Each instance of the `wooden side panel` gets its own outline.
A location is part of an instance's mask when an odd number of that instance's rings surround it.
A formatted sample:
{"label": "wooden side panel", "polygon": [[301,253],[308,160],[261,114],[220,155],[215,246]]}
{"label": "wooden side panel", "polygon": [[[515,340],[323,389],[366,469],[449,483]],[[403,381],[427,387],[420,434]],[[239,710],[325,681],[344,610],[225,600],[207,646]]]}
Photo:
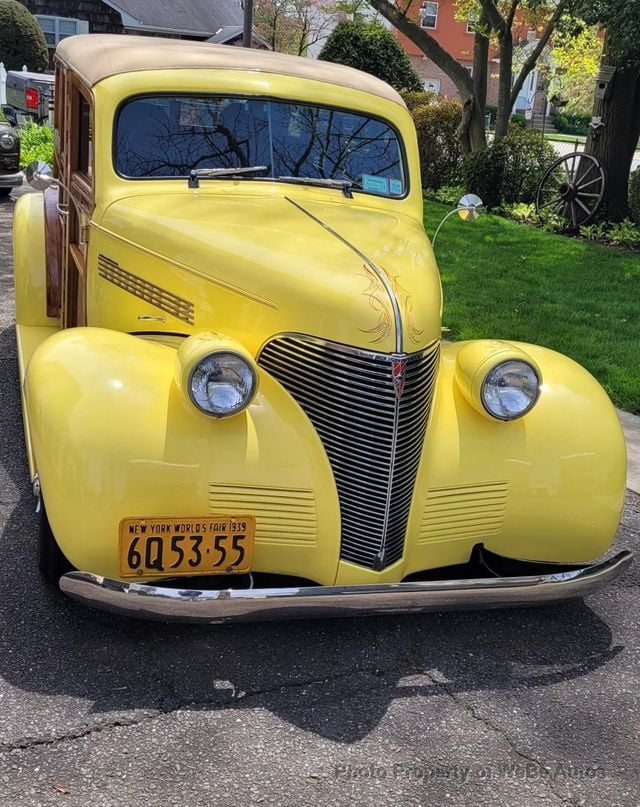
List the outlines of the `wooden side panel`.
{"label": "wooden side panel", "polygon": [[61,216],[58,210],[58,188],[50,188],[44,194],[44,203],[46,276],[46,288],[47,316],[59,318],[61,311],[62,261],[62,227]]}

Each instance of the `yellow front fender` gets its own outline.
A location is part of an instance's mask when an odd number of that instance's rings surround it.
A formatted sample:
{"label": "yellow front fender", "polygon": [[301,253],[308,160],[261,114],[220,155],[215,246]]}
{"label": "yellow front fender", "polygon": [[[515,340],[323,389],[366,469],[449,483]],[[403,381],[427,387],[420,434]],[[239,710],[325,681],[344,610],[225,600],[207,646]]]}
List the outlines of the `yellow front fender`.
{"label": "yellow front fender", "polygon": [[254,570],[308,577],[322,585],[334,582],[339,554],[340,516],[333,476],[324,450],[306,415],[278,383],[262,372],[258,394],[247,410],[229,418],[215,419],[198,411],[176,385],[176,351],[172,347],[114,331],[92,328],[79,328],[61,332],[46,340],[35,352],[26,371],[26,396],[34,454],[51,527],[63,552],[75,567],[118,578],[117,548],[119,523],[125,517],[191,516],[238,511],[239,500],[244,514],[250,501],[258,520]]}
{"label": "yellow front fender", "polygon": [[[553,351],[528,344],[482,341],[444,345],[436,392],[411,511],[408,533],[415,538],[407,544],[404,574],[427,568],[466,562],[471,547],[478,542],[499,555],[522,560],[576,563],[590,560],[605,552],[613,540],[622,510],[626,479],[626,452],[624,438],[614,407],[598,382],[576,362]],[[538,402],[526,416],[511,422],[495,421],[474,407],[460,383],[458,357],[462,351],[475,355],[480,367],[488,354],[509,357],[526,354],[538,368],[543,381]]]}

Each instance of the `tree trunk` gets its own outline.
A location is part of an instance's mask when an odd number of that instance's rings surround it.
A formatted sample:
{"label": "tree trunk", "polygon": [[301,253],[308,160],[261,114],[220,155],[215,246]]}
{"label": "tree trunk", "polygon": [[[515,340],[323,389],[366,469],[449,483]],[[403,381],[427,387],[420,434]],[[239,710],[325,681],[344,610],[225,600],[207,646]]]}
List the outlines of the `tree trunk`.
{"label": "tree trunk", "polygon": [[[594,105],[594,116],[601,117],[604,126],[595,129],[591,126],[585,150],[599,160],[603,166],[606,177],[606,182],[604,202],[606,209],[607,219],[611,221],[621,221],[629,216],[628,195],[628,185],[631,166],[640,135],[640,68],[624,68],[619,66],[610,84],[605,99],[596,98]],[[607,50],[605,42],[605,53],[601,64],[611,64],[613,60],[607,58]]]}
{"label": "tree trunk", "polygon": [[474,84],[468,70],[452,56],[432,37],[413,20],[408,18],[399,7],[387,0],[370,0],[370,5],[410,40],[428,57],[449,76],[454,83],[460,95],[463,108],[462,121],[458,131],[458,135],[463,151],[467,153],[486,145],[486,137],[483,114],[479,111],[474,92]]}
{"label": "tree trunk", "polygon": [[511,100],[511,93],[513,69],[513,35],[509,28],[499,35],[500,57],[498,107],[495,134],[496,141],[508,135],[508,130],[512,107]]}
{"label": "tree trunk", "polygon": [[[486,108],[488,72],[489,44],[489,38],[481,33],[476,33],[474,41],[474,51],[473,70],[474,92],[479,115],[484,116]],[[479,31],[485,30],[488,26],[488,21],[484,15],[479,18],[478,27]]]}

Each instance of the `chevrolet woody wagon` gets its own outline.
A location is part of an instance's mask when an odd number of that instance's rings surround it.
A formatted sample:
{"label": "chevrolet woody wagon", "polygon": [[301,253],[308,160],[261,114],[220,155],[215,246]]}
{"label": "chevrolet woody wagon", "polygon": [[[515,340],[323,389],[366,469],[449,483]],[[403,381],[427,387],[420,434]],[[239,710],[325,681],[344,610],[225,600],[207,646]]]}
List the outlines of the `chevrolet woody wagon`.
{"label": "chevrolet woody wagon", "polygon": [[488,340],[447,344],[441,341],[442,296],[436,261],[424,230],[418,147],[413,122],[399,94],[377,79],[343,66],[239,48],[135,37],[90,35],[64,39],[56,54],[56,155],[52,173],[43,163],[30,168],[31,184],[42,191],[20,197],[15,214],[16,317],[28,459],[40,516],[39,563],[43,576],[83,603],[138,616],[203,622],[530,604],[583,596],[612,579],[631,562],[626,551],[592,566],[587,562],[608,550],[619,522],[625,484],[625,446],[614,408],[596,381],[570,359],[533,345]]}

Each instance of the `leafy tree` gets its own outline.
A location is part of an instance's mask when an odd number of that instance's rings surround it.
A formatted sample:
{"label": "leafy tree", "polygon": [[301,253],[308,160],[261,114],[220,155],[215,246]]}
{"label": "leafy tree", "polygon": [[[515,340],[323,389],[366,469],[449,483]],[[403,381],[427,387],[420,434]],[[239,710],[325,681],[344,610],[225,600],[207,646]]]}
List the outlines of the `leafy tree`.
{"label": "leafy tree", "polygon": [[[458,0],[458,11],[466,19],[476,20],[472,78],[465,66],[438,43],[419,23],[415,16],[417,6],[413,0],[401,0],[398,4],[393,0],[369,0],[370,4],[399,30],[452,79],[460,95],[463,106],[463,115],[459,135],[463,148],[466,152],[486,147],[484,117],[490,40],[495,38],[500,56],[498,109],[495,135],[497,139],[506,136],[512,109],[521,90],[560,21],[570,11],[575,0]],[[536,21],[539,38],[513,80],[514,50],[523,14]]]}
{"label": "leafy tree", "polygon": [[565,30],[554,35],[553,48],[548,58],[549,96],[558,95],[569,100],[566,108],[567,112],[584,113],[590,111],[593,101],[593,89],[603,50],[603,41],[596,26],[585,26],[573,35]]}
{"label": "leafy tree", "polygon": [[340,19],[352,21],[363,21],[370,18],[368,0],[338,0],[333,7],[334,12],[340,15]]}
{"label": "leafy tree", "polygon": [[586,151],[599,159],[603,165],[607,176],[607,185],[605,191],[605,201],[608,218],[615,221],[623,220],[628,214],[628,186],[630,170],[634,153],[640,134],[640,0],[581,0],[580,10],[587,22],[599,25],[606,29],[602,66],[615,70],[604,97],[600,97],[597,91],[594,106],[594,116],[601,119],[602,126],[592,127],[587,142]]}
{"label": "leafy tree", "polygon": [[0,59],[7,70],[19,70],[25,65],[33,72],[42,72],[47,70],[49,61],[47,45],[44,36],[35,19],[22,4],[13,0],[0,0]]}
{"label": "leafy tree", "polygon": [[319,59],[344,64],[365,71],[385,81],[398,90],[423,90],[423,85],[421,79],[413,68],[407,56],[391,32],[378,22],[350,21],[346,20],[339,23],[325,43],[319,55]]}

